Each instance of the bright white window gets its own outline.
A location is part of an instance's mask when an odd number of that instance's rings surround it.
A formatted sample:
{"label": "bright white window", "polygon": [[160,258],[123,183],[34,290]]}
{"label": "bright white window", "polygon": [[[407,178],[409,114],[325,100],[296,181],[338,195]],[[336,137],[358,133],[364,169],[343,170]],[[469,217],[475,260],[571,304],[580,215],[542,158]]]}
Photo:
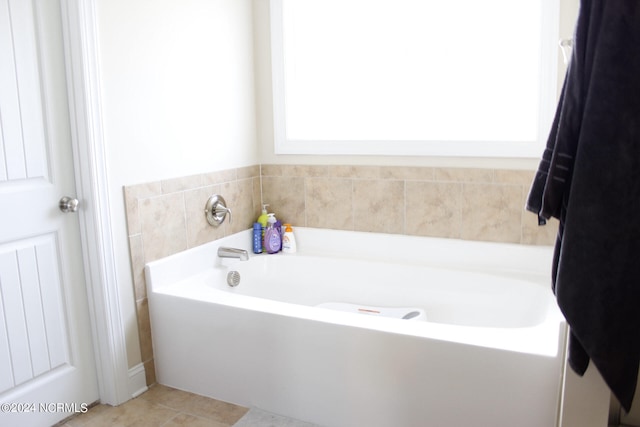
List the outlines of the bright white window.
{"label": "bright white window", "polygon": [[271,18],[276,154],[355,154],[538,157],[542,151],[555,104],[556,80],[557,3],[548,0],[271,0]]}

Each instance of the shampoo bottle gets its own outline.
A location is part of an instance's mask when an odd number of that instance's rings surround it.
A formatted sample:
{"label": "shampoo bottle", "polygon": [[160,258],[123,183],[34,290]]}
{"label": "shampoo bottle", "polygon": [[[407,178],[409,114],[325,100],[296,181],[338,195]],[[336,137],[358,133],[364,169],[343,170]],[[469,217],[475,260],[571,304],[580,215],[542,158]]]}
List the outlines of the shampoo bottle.
{"label": "shampoo bottle", "polygon": [[264,241],[265,243],[265,235],[267,224],[268,217],[267,210],[268,204],[263,204],[262,207],[262,211],[260,216],[258,217],[257,222],[261,225],[262,229],[261,234],[261,244],[262,252],[264,252],[265,246]]}
{"label": "shampoo bottle", "polygon": [[275,227],[276,219],[274,213],[268,214],[267,227],[265,234],[264,244],[266,249],[267,253],[271,254],[276,253],[280,250],[281,243],[281,239],[280,234]]}
{"label": "shampoo bottle", "polygon": [[257,222],[253,224],[253,228],[252,243],[253,252],[256,254],[262,253],[263,250],[262,245],[262,227],[260,223]]}
{"label": "shampoo bottle", "polygon": [[297,249],[295,238],[292,228],[290,224],[284,224],[285,231],[282,242],[282,249],[283,253],[296,253]]}

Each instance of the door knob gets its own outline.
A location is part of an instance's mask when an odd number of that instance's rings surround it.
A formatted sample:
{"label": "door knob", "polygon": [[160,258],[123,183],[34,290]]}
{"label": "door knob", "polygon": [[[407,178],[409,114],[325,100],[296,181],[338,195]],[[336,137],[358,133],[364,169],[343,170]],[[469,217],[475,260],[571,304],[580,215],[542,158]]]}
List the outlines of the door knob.
{"label": "door knob", "polygon": [[63,213],[76,212],[78,208],[79,202],[77,199],[66,196],[65,196],[60,199],[59,204],[59,208]]}

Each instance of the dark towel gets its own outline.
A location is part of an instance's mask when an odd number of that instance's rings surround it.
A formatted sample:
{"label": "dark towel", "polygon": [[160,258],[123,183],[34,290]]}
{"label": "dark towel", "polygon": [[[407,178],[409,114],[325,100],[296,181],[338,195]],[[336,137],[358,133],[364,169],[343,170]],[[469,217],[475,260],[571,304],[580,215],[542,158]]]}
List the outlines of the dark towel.
{"label": "dark towel", "polygon": [[581,376],[591,359],[625,410],[629,411],[633,400],[640,361],[640,0],[582,0],[574,37],[572,54],[552,129],[527,201],[527,209],[538,214],[541,219],[554,217],[560,220],[552,273],[553,289],[559,305],[570,327],[569,364]]}

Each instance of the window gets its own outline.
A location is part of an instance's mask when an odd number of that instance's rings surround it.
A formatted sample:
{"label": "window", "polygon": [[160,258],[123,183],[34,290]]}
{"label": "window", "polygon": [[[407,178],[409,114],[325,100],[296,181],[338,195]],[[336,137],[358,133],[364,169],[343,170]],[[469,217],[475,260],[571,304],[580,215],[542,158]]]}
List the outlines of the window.
{"label": "window", "polygon": [[510,157],[540,157],[555,107],[558,4],[545,0],[271,0],[272,56],[274,95],[275,145],[277,154],[343,154],[432,155]]}

